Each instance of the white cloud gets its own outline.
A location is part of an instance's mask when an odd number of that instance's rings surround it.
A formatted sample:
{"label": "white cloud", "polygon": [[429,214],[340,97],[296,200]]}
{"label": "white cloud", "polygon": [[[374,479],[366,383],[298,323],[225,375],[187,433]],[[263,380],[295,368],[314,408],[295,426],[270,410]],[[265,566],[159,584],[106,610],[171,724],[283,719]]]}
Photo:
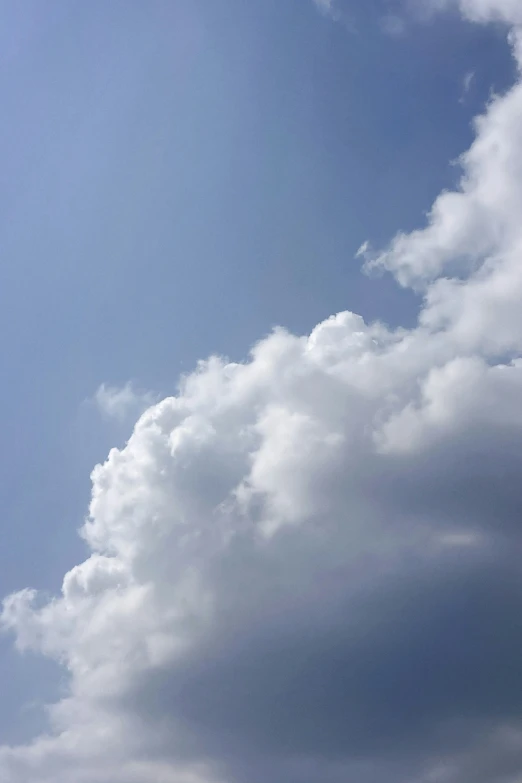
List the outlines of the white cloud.
{"label": "white cloud", "polygon": [[[520,236],[519,216],[522,205],[522,188],[518,185],[522,166],[522,147],[519,142],[522,83],[518,82],[507,95],[493,98],[484,115],[476,119],[477,136],[471,148],[461,156],[462,175],[459,190],[442,192],[432,207],[426,227],[408,234],[398,234],[386,250],[369,261],[370,266],[381,266],[391,271],[403,286],[413,285],[427,292],[428,302],[422,317],[425,322],[444,313],[445,319],[451,301],[458,307],[467,300],[466,308],[455,319],[460,320],[478,300],[476,286],[482,286],[488,298],[495,297],[496,286],[508,281],[518,283],[517,249]],[[467,275],[466,285],[462,285],[459,278]],[[434,304],[442,297],[445,303]],[[504,290],[504,297],[510,298]]]}
{"label": "white cloud", "polygon": [[520,3],[516,0],[390,0],[391,4],[399,7],[409,17],[419,20],[428,21],[433,18],[434,14],[450,11],[456,12],[469,21],[482,24],[497,23],[503,24],[512,28],[522,25],[522,15]]}
{"label": "white cloud", "polygon": [[[146,409],[127,444],[94,470],[91,510],[82,532],[92,554],[64,576],[62,594],[49,602],[30,589],[6,598],[2,619],[21,649],[29,648],[60,660],[70,675],[69,694],[49,709],[50,732],[26,746],[0,748],[0,783],[231,783],[422,781],[515,783],[522,761],[522,711],[519,705],[522,585],[519,569],[522,443],[522,84],[518,83],[504,96],[495,98],[476,124],[477,139],[462,159],[461,189],[438,197],[425,229],[398,236],[376,260],[404,284],[420,287],[426,297],[416,328],[392,330],[347,312],[332,316],[304,337],[278,330],[255,346],[248,360],[238,365],[213,357],[184,379],[178,394]],[[474,19],[518,19],[518,4],[477,2],[460,5]],[[126,409],[129,392],[103,390],[105,406]]]}
{"label": "white cloud", "polygon": [[473,21],[483,22],[502,21],[512,25],[517,25],[522,24],[522,6],[518,0],[458,0],[460,8],[463,14]]}
{"label": "white cloud", "polygon": [[340,23],[348,32],[353,33],[357,32],[357,26],[354,15],[349,6],[348,8],[339,0],[313,0],[314,4],[322,14],[336,22]]}
{"label": "white cloud", "polygon": [[334,4],[334,0],[314,0],[315,3],[320,10],[325,13],[330,14],[334,14],[335,12]]}
{"label": "white cloud", "polygon": [[468,95],[475,80],[475,71],[472,70],[467,72],[464,76],[462,80],[462,89],[461,96],[459,100],[462,103],[464,103],[467,96]]}
{"label": "white cloud", "polygon": [[468,71],[465,75],[463,79],[463,89],[465,93],[469,92],[470,89],[473,82],[475,78],[475,72],[473,71]]}
{"label": "white cloud", "polygon": [[132,383],[128,382],[123,387],[111,386],[104,383],[99,386],[94,396],[93,400],[101,414],[106,417],[116,419],[122,421],[131,417],[135,417],[148,407],[154,403],[155,399],[153,393],[139,391],[135,389]]}

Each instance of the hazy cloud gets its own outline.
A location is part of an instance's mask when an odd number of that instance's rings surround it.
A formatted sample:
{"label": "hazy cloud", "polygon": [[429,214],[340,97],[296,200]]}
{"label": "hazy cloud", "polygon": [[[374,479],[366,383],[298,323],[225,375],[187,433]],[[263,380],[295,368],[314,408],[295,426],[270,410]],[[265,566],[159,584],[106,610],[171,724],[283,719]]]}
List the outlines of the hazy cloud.
{"label": "hazy cloud", "polygon": [[134,418],[155,402],[154,395],[150,392],[143,392],[135,389],[132,383],[128,382],[123,387],[111,386],[104,383],[99,386],[94,396],[93,400],[101,414],[109,418],[113,418],[122,421],[132,416]]}
{"label": "hazy cloud", "polygon": [[469,92],[474,82],[475,78],[475,71],[468,71],[464,76],[462,80],[462,88],[460,100],[461,103],[464,103]]}
{"label": "hazy cloud", "polygon": [[404,18],[396,14],[388,14],[381,17],[380,24],[382,31],[387,35],[394,37],[400,37],[406,32],[406,24]]}

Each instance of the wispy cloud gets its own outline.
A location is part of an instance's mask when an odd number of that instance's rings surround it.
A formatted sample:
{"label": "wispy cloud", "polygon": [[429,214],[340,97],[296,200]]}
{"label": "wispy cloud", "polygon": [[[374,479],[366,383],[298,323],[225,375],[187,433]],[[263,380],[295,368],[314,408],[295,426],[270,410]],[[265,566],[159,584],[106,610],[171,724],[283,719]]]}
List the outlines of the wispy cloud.
{"label": "wispy cloud", "polygon": [[344,5],[341,5],[341,0],[312,0],[321,13],[345,27],[347,31],[353,33],[357,32],[357,27],[354,13]]}
{"label": "wispy cloud", "polygon": [[406,23],[404,18],[396,14],[387,14],[380,18],[380,26],[382,31],[387,35],[391,37],[400,37],[406,32]]}
{"label": "wispy cloud", "polygon": [[155,396],[150,392],[146,392],[135,389],[131,382],[127,382],[124,386],[120,387],[108,385],[104,383],[99,386],[93,398],[93,401],[100,412],[103,416],[121,421],[137,415],[155,402]]}
{"label": "wispy cloud", "polygon": [[469,70],[464,76],[462,80],[462,88],[461,95],[459,101],[462,103],[464,103],[470,91],[475,80],[476,75],[474,70]]}
{"label": "wispy cloud", "polygon": [[335,0],[313,0],[321,12],[334,16],[336,12],[335,9]]}

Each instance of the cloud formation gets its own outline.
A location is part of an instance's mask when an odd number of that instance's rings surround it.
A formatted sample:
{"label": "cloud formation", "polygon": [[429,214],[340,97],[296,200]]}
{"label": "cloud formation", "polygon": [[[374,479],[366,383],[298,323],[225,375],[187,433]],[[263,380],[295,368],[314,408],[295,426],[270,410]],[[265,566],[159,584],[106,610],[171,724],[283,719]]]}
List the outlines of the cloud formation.
{"label": "cloud formation", "polygon": [[427,0],[434,10],[438,11],[453,7],[457,7],[465,17],[474,22],[486,23],[499,21],[513,26],[522,24],[522,8],[518,0]]}
{"label": "cloud formation", "polygon": [[[520,570],[522,438],[522,84],[518,81],[506,95],[495,98],[476,122],[476,141],[463,157],[460,189],[438,196],[425,228],[395,237],[389,247],[368,260],[423,292],[424,302],[415,329],[392,329],[345,311],[329,318],[304,337],[280,329],[257,344],[246,362],[236,365],[214,356],[182,380],[178,394],[150,407],[140,418],[127,445],[94,469],[91,509],[82,534],[92,554],[64,576],[62,594],[49,601],[28,589],[5,599],[2,620],[20,648],[36,650],[61,662],[69,674],[69,692],[49,709],[50,731],[26,746],[0,748],[0,783],[313,783],[378,782],[516,783],[522,764],[522,574]],[[461,1],[460,9],[472,20],[522,23],[519,2]],[[511,44],[522,65],[515,27]]]}
{"label": "cloud formation", "polygon": [[459,100],[460,103],[464,103],[473,86],[475,79],[476,75],[474,70],[472,70],[467,72],[464,76],[462,80],[462,91],[461,96]]}
{"label": "cloud formation", "polygon": [[99,386],[92,400],[95,404],[101,414],[105,417],[123,421],[130,417],[136,417],[155,402],[154,395],[149,392],[143,392],[135,389],[132,383],[127,382],[124,386],[120,387],[108,385],[104,383]]}
{"label": "cloud formation", "polygon": [[315,3],[320,10],[327,13],[332,13],[334,5],[334,0],[314,0]]}

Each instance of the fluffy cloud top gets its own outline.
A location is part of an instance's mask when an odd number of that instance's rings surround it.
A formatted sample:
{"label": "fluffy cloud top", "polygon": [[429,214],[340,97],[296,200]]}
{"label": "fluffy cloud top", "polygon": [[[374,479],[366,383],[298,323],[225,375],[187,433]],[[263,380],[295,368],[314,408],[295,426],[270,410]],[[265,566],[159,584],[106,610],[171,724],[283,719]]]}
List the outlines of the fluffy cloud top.
{"label": "fluffy cloud top", "polygon": [[[127,445],[94,469],[91,510],[82,532],[92,554],[64,576],[62,594],[48,601],[28,589],[5,599],[2,623],[15,634],[16,645],[58,659],[69,673],[69,692],[49,709],[50,731],[26,746],[0,748],[1,783],[300,783],[378,782],[515,783],[522,765],[522,587],[520,530],[522,447],[522,82],[494,100],[476,123],[476,141],[463,157],[460,189],[439,195],[424,229],[400,236],[371,260],[425,293],[416,328],[394,330],[347,312],[330,317],[305,337],[278,330],[257,344],[246,362],[234,365],[214,356],[184,378],[177,395],[150,407],[140,418]],[[521,5],[513,0],[460,0],[461,11],[477,21],[500,19],[522,24]]]}

